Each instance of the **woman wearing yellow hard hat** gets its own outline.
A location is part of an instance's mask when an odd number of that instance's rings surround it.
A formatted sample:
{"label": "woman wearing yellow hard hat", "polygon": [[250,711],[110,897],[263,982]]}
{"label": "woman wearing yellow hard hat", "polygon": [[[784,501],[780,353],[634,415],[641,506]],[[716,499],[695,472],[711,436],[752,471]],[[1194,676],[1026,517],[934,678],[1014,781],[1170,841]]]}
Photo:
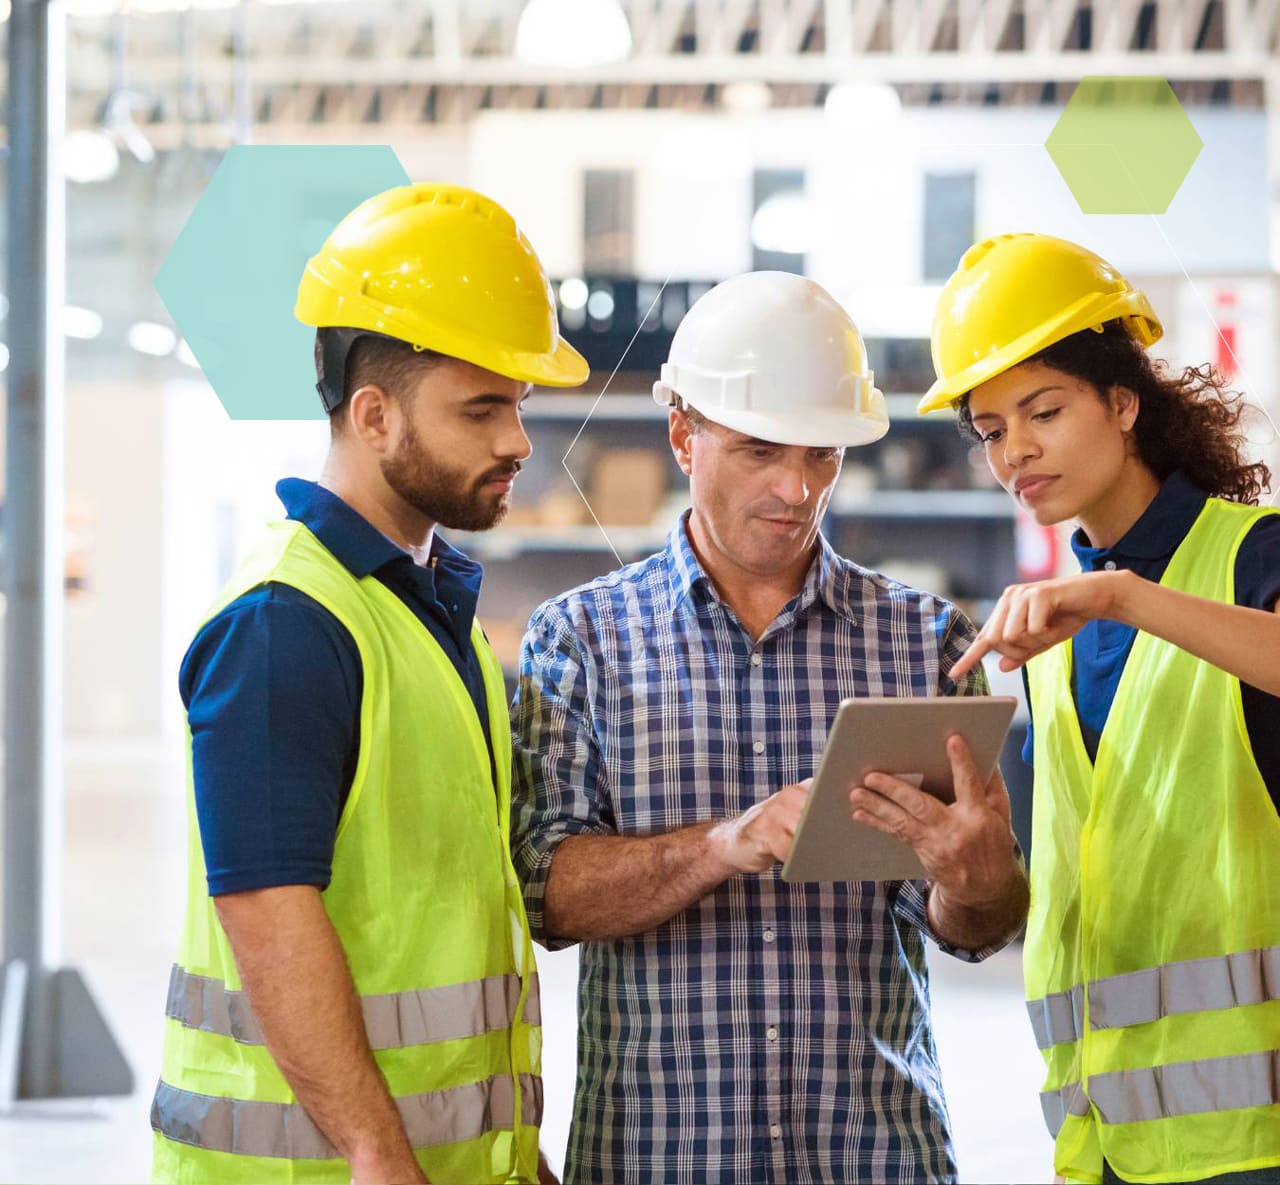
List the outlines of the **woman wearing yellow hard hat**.
{"label": "woman wearing yellow hard hat", "polygon": [[942,291],[931,332],[936,379],[919,410],[956,407],[963,432],[982,444],[993,475],[1041,525],[1072,521],[1081,575],[1008,588],[952,679],[994,650],[1004,671],[1024,665],[1033,722],[1028,747],[1035,771],[1031,907],[1024,957],[1029,1012],[1048,1069],[1041,1102],[1055,1145],[1055,1171],[1082,1181],[1275,1181],[1280,1178],[1280,537],[1280,513],[1256,504],[1271,475],[1245,453],[1241,402],[1208,367],[1178,371],[1146,354],[1163,330],[1147,299],[1105,261],[1077,245],[1044,235],[1017,233],[972,246]]}

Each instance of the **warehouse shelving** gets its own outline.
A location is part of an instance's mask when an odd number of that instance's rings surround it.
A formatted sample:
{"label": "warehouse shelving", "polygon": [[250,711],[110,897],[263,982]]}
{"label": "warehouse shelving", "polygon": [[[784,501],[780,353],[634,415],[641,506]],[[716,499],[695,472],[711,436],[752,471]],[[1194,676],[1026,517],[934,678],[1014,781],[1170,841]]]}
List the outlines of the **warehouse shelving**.
{"label": "warehouse shelving", "polygon": [[[566,552],[615,553],[625,559],[633,559],[663,547],[671,524],[663,521],[649,526],[625,526],[587,522],[565,526],[511,525],[489,533],[458,535],[455,542],[480,559],[503,560],[536,553]],[[946,520],[1012,522],[1013,504],[1003,491],[982,489],[917,490],[913,489],[837,488],[829,508],[829,527],[837,527],[841,521]],[[524,421],[536,445],[546,425],[574,430],[615,424],[648,425],[644,441],[665,449],[665,415],[648,395],[636,393],[606,393],[601,396],[536,393],[526,406]],[[914,411],[918,396],[892,393],[886,397],[891,421],[903,431],[929,431],[941,427],[954,434],[954,426],[947,417],[917,417]]]}
{"label": "warehouse shelving", "polygon": [[[687,481],[669,453],[666,415],[650,393],[683,315],[716,278],[671,279],[662,285],[626,276],[587,276],[587,287],[608,293],[610,313],[600,319],[578,307],[560,306],[561,329],[593,368],[592,386],[571,392],[536,389],[525,406],[524,421],[534,449],[518,481],[510,520],[492,532],[454,536],[452,540],[487,566],[480,612],[508,669],[530,613],[544,599],[661,549],[686,498]],[[883,338],[866,342],[892,425],[884,440],[849,451],[822,527],[836,550],[863,564],[955,598],[977,615],[1014,579],[1014,507],[1002,490],[990,488],[984,465],[974,465],[950,415],[917,416],[918,391],[932,375],[927,339]],[[633,502],[600,496],[601,475],[621,472],[611,467],[611,450],[643,450],[663,459],[665,496],[656,496],[652,469]]]}
{"label": "warehouse shelving", "polygon": [[[524,417],[527,421],[573,421],[579,423],[597,415],[616,420],[648,420],[665,423],[665,416],[649,393],[628,392],[606,392],[602,395],[549,393],[536,392],[526,405]],[[891,421],[951,425],[954,421],[947,415],[918,416],[915,410],[919,396],[892,392],[885,397]]]}
{"label": "warehouse shelving", "polygon": [[480,559],[513,558],[522,554],[542,552],[608,552],[615,550],[624,557],[646,554],[664,547],[670,524],[648,527],[608,526],[603,529],[592,523],[560,527],[526,526],[505,527],[490,533],[455,537],[455,542],[470,554]]}
{"label": "warehouse shelving", "polygon": [[[659,524],[649,527],[585,524],[560,527],[524,526],[505,527],[493,533],[456,535],[456,543],[478,558],[504,558],[532,552],[579,551],[606,552],[615,551],[624,556],[644,554],[663,547],[671,524]],[[867,490],[833,499],[828,512],[836,520],[853,519],[948,519],[1012,521],[1013,506],[1004,491],[897,491]]]}
{"label": "warehouse shelving", "polygon": [[[948,546],[960,545],[983,554],[981,566],[991,574],[982,587],[962,588],[961,594],[986,603],[1012,578],[1013,504],[1000,489],[947,488],[943,489],[887,488],[853,482],[836,487],[824,525],[835,546],[874,566],[877,554],[865,555],[869,535],[875,552],[883,551],[890,539],[897,550],[928,534],[945,534]],[[577,557],[579,570],[589,567],[603,572],[615,565],[614,553],[626,563],[663,547],[672,523],[670,514],[646,525],[595,524],[583,504],[580,522],[558,525],[512,523],[483,534],[455,534],[453,541],[480,560],[497,564],[521,560],[520,582],[532,596],[560,592],[566,558]],[[517,486],[516,506],[525,505],[561,473],[561,462],[571,445],[587,449],[598,435],[634,446],[666,450],[666,416],[647,394],[639,392],[635,376],[629,376],[627,388],[599,395],[533,392],[523,418],[536,450]],[[886,440],[925,439],[955,462],[967,451],[948,416],[919,417],[915,413],[917,395],[893,393],[886,397],[893,430]],[[879,444],[848,453],[846,465],[867,465],[874,457]],[[575,467],[574,452],[569,452],[569,465]],[[588,487],[584,476],[577,473],[581,486]]]}

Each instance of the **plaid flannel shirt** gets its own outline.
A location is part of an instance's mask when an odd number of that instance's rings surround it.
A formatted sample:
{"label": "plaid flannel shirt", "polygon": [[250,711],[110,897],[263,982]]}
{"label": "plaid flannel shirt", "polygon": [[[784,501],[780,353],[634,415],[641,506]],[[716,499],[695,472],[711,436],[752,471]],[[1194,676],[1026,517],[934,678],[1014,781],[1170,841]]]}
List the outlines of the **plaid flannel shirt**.
{"label": "plaid flannel shirt", "polygon": [[[580,946],[578,1083],[566,1167],[568,1182],[904,1182],[952,1180],[956,1171],[929,1013],[924,938],[930,937],[924,882],[787,884],[776,867],[759,875],[738,875],[650,932]],[[688,543],[685,514],[672,532],[666,550],[550,600],[537,609],[523,643],[513,721],[516,750],[512,844],[534,934],[551,949],[569,945],[544,932],[542,895],[557,843],[576,834],[642,836],[744,811],[782,787],[813,775],[839,702],[848,697],[987,693],[980,667],[955,687],[944,675],[975,634],[971,623],[950,603],[867,570],[837,555],[824,538],[801,591],[755,642],[719,597]],[[947,952],[976,962],[996,950],[960,951]]]}

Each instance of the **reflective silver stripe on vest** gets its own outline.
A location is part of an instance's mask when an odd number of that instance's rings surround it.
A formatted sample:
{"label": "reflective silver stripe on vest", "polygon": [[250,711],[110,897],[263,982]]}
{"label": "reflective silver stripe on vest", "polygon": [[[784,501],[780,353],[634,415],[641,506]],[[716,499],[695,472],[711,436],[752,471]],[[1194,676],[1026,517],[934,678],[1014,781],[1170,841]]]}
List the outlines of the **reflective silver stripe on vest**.
{"label": "reflective silver stripe on vest", "polygon": [[[340,1159],[339,1153],[300,1105],[223,1098],[186,1091],[160,1081],[151,1111],[151,1128],[170,1140],[222,1153],[291,1159]],[[510,1075],[499,1075],[486,1081],[395,1099],[412,1147],[423,1148],[476,1138],[493,1129],[512,1128],[514,1121],[514,1088]],[[540,1122],[542,1110],[542,1084],[537,1076],[521,1075],[522,1124],[533,1126]]]}
{"label": "reflective silver stripe on vest", "polygon": [[1036,1000],[1026,1002],[1038,1048],[1043,1050],[1060,1043],[1078,1040],[1083,1032],[1083,985],[1077,985],[1069,991],[1051,994]]}
{"label": "reflective silver stripe on vest", "polygon": [[[440,987],[361,997],[361,1004],[370,1049],[389,1049],[476,1036],[511,1025],[519,1003],[520,977],[512,974]],[[262,1032],[244,992],[228,990],[221,980],[194,974],[176,965],[172,968],[165,1015],[188,1027],[231,1038],[243,1044],[263,1045]],[[539,987],[533,976],[524,1013],[525,1023],[540,1024]]]}
{"label": "reflective silver stripe on vest", "polygon": [[1090,1114],[1090,1100],[1079,1081],[1068,1084],[1059,1090],[1040,1093],[1040,1101],[1045,1121],[1051,1136],[1056,1139],[1068,1115],[1083,1117]]}
{"label": "reflective silver stripe on vest", "polygon": [[1280,1104],[1280,1049],[1258,1053],[1167,1064],[1144,1069],[1113,1072],[1090,1076],[1089,1093],[1104,1123],[1111,1124],[1130,1123],[1179,1116]]}
{"label": "reflective silver stripe on vest", "polygon": [[1254,1005],[1280,999],[1280,945],[1221,956],[1176,962],[1089,982],[1090,1025],[1092,1029],[1118,1028],[1152,1022],[1165,1016]]}

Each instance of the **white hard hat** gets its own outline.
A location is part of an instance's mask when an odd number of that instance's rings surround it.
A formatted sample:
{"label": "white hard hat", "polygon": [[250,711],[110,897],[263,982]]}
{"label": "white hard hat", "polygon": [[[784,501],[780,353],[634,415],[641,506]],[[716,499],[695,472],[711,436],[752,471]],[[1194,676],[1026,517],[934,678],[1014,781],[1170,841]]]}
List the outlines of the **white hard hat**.
{"label": "white hard hat", "polygon": [[846,311],[817,282],[788,272],[762,271],[742,274],[718,284],[695,303],[679,325],[653,391],[655,401],[666,407],[686,403],[715,423],[769,442],[810,447],[842,447],[872,443],[889,430],[884,395],[875,387],[861,335]]}

